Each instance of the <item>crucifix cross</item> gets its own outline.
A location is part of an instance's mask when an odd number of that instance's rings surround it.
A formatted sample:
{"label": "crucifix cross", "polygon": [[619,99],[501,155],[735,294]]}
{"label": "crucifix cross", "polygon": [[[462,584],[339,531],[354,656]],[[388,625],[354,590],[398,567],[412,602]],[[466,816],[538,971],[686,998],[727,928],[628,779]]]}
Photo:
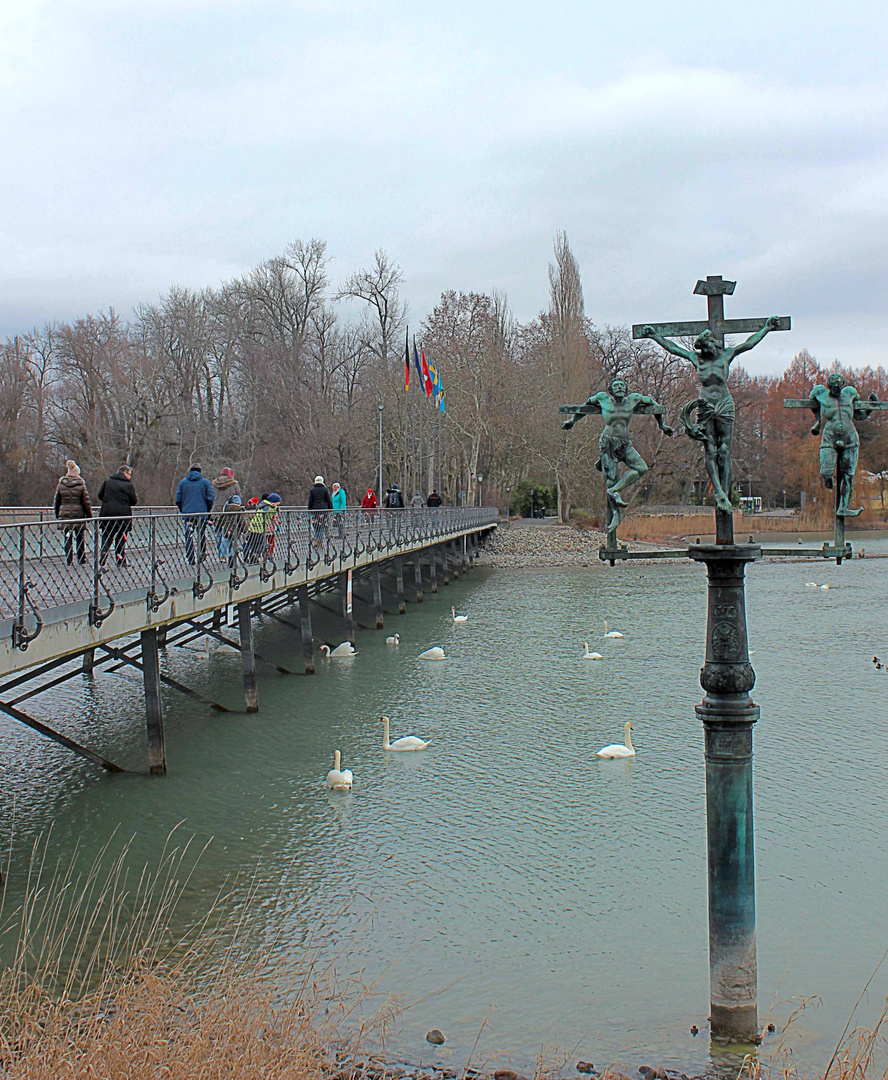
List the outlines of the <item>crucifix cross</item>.
{"label": "crucifix cross", "polygon": [[[632,339],[640,339],[644,337],[641,329],[650,324],[663,337],[695,337],[708,329],[723,347],[725,334],[752,334],[763,328],[767,320],[763,318],[745,319],[724,319],[724,296],[733,294],[737,282],[723,279],[721,275],[710,275],[704,280],[698,280],[694,289],[694,294],[707,296],[707,321],[688,321],[632,325]],[[791,330],[791,317],[781,317],[774,330]]]}

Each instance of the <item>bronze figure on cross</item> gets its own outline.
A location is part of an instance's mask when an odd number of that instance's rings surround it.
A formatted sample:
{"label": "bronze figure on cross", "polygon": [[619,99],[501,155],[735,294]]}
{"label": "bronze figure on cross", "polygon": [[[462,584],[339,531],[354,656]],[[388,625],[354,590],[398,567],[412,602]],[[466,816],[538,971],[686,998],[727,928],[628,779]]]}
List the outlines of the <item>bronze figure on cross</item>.
{"label": "bronze figure on cross", "polygon": [[[686,433],[703,444],[705,468],[714,492],[717,508],[728,518],[722,517],[719,531],[722,542],[730,542],[734,536],[731,515],[732,471],[732,445],[734,426],[734,403],[728,388],[730,366],[735,357],[756,347],[771,330],[790,330],[790,318],[774,316],[765,319],[747,319],[725,320],[724,315],[724,295],[732,295],[736,283],[716,275],[697,282],[693,293],[707,296],[708,322],[685,322],[633,325],[633,338],[651,338],[671,354],[686,359],[693,364],[701,385],[700,396],[686,405],[681,417]],[[725,346],[725,334],[749,333],[745,341],[733,346]],[[675,337],[695,337],[692,351],[670,340]]]}

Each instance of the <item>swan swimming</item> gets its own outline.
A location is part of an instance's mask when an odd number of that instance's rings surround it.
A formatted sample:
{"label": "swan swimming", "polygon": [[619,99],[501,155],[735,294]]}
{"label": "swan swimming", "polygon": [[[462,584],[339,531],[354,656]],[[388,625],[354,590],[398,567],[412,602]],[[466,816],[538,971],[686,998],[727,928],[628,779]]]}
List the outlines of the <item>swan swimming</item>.
{"label": "swan swimming", "polygon": [[443,660],[447,658],[443,648],[435,646],[428,649],[421,653],[418,658],[425,660]]}
{"label": "swan swimming", "polygon": [[329,645],[323,644],[319,646],[319,651],[324,652],[327,658],[339,658],[350,657],[356,655],[357,651],[349,640],[341,643],[332,650]]}
{"label": "swan swimming", "polygon": [[390,743],[390,718],[387,716],[382,716],[379,722],[384,723],[383,744],[383,749],[386,751],[398,752],[405,751],[417,751],[426,749],[430,743],[415,736],[404,736]]}
{"label": "swan swimming", "polygon": [[625,744],[613,744],[606,746],[597,752],[597,757],[610,759],[625,758],[636,756],[636,751],[632,744],[631,737],[632,725],[630,721],[625,724]]}
{"label": "swan swimming", "polygon": [[396,633],[396,634],[386,637],[385,641],[387,645],[398,645],[400,642],[400,635]]}
{"label": "swan swimming", "polygon": [[602,654],[594,651],[589,652],[589,642],[583,642],[584,648],[585,650],[584,659],[595,660],[600,660],[604,658]]}
{"label": "swan swimming", "polygon": [[828,590],[830,589],[830,585],[826,584],[820,585],[820,589],[824,590]]}
{"label": "swan swimming", "polygon": [[623,638],[624,634],[616,630],[608,631],[608,625],[606,621],[604,623],[604,637],[614,639],[619,638]]}
{"label": "swan swimming", "polygon": [[818,587],[816,582],[808,581],[806,582],[805,583],[805,587],[812,587],[816,588]]}
{"label": "swan swimming", "polygon": [[455,607],[451,607],[453,621],[455,624],[464,623],[468,621],[468,615],[456,615]]}
{"label": "swan swimming", "polygon": [[326,779],[326,787],[331,790],[340,791],[345,791],[350,790],[353,784],[353,775],[351,770],[341,770],[341,752],[337,749],[334,753],[334,768],[328,772]]}

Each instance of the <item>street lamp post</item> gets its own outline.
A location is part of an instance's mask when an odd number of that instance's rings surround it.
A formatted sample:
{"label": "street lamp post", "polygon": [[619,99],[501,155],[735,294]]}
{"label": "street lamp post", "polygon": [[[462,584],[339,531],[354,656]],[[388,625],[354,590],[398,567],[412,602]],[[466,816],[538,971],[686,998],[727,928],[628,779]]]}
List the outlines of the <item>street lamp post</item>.
{"label": "street lamp post", "polygon": [[510,522],[510,485],[506,485],[507,497],[506,526],[509,526]]}
{"label": "street lamp post", "polygon": [[783,506],[784,512],[786,509],[786,491],[784,488],[782,492],[783,496]]}
{"label": "street lamp post", "polygon": [[383,486],[382,467],[383,445],[383,430],[382,426],[383,418],[383,403],[379,403],[378,407],[379,413],[379,441],[378,484],[378,501],[380,506],[382,506],[383,500]]}
{"label": "street lamp post", "polygon": [[481,507],[482,505],[482,489],[481,487],[483,479],[483,475],[479,473],[477,474],[478,490],[478,506]]}

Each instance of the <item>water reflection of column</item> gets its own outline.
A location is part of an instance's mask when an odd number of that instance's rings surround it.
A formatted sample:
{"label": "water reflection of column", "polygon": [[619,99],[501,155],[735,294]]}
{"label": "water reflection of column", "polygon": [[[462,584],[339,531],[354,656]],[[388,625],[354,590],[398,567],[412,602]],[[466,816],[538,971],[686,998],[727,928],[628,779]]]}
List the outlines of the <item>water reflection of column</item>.
{"label": "water reflection of column", "polygon": [[704,726],[706,774],[711,1023],[712,1035],[719,1040],[750,1041],[757,1037],[757,985],[752,758],[752,730],[761,712],[749,697],[756,676],[749,662],[745,602],[745,564],[762,556],[758,545],[692,545],[690,556],[706,565],[708,576],[708,612],[706,658],[700,680],[706,695],[696,711]]}

